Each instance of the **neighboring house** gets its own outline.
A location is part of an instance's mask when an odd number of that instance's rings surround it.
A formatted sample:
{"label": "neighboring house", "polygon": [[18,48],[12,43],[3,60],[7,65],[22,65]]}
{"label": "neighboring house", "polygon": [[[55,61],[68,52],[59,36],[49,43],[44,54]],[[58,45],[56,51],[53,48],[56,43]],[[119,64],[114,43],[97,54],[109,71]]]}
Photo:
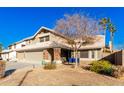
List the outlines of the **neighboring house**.
{"label": "neighboring house", "polygon": [[[2,52],[2,56],[4,60],[14,61],[23,62],[27,62],[32,63],[41,64],[42,61],[50,62],[54,62],[54,61],[58,63],[62,63],[62,58],[65,57],[66,59],[70,58],[73,54],[71,47],[67,44],[67,40],[66,39],[63,35],[59,34],[55,31],[47,28],[45,27],[41,27],[34,35],[28,38],[26,38],[9,46],[9,50],[5,50]],[[101,38],[98,41],[91,45],[81,46],[78,53],[79,53],[79,56],[80,60],[97,60],[101,58],[102,56],[102,50],[105,45],[105,39],[103,35],[97,35],[96,38]]]}

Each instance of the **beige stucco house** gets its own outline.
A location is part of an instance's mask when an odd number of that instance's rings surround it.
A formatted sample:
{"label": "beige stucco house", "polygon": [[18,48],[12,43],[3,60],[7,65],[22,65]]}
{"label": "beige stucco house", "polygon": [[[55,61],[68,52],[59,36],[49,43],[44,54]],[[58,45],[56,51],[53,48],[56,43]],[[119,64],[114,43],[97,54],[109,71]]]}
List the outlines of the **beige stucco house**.
{"label": "beige stucco house", "polygon": [[[8,50],[4,50],[2,53],[2,58],[5,60],[13,61],[24,62],[40,64],[44,60],[46,62],[51,62],[55,61],[57,63],[62,63],[62,58],[65,57],[66,59],[70,58],[73,52],[72,51],[71,47],[67,44],[67,40],[66,39],[63,35],[56,33],[57,32],[53,30],[45,27],[41,27],[33,36],[26,38],[18,42],[14,43],[10,45]],[[101,58],[102,56],[102,50],[105,45],[105,39],[103,35],[97,35],[96,38],[100,38],[100,40],[95,42],[95,43],[91,45],[81,46],[82,47],[78,50],[80,60],[97,60]]]}

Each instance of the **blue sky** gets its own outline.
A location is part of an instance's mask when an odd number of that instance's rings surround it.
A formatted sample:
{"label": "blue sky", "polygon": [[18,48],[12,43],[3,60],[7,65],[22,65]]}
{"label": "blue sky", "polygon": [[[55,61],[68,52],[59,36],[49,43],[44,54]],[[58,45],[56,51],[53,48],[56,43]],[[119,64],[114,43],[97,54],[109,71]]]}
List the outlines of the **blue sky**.
{"label": "blue sky", "polygon": [[[37,8],[39,7],[31,8],[32,7],[26,8],[9,8],[1,7],[0,10],[0,42],[4,45],[2,46],[6,47],[10,44],[14,42],[18,41],[26,37],[33,35],[41,26],[45,26],[49,28],[53,28],[55,26],[56,20],[60,19],[65,14],[70,14],[82,12],[82,13],[87,14],[92,17],[98,19],[103,17],[107,17],[111,18],[112,22],[116,25],[117,31],[115,34],[114,39],[114,48],[118,49],[124,47],[124,8],[103,8],[98,8],[100,7],[95,8],[89,7],[91,8],[83,8],[85,7],[79,8],[44,8]],[[107,42],[109,39],[109,34],[107,31]]]}

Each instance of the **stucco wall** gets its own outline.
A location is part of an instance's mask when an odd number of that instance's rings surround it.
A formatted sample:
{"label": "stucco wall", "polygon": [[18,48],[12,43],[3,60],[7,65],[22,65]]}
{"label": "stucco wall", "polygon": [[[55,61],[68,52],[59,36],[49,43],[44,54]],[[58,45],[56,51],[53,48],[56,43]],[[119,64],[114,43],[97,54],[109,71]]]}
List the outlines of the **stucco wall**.
{"label": "stucco wall", "polygon": [[50,37],[50,33],[49,32],[45,33],[43,32],[38,33],[34,38],[33,38],[31,42],[32,44],[40,42],[40,37],[47,36],[49,35]]}
{"label": "stucco wall", "polygon": [[9,59],[9,54],[7,53],[3,53],[5,54],[1,54],[2,59],[6,61]]}
{"label": "stucco wall", "polygon": [[16,44],[16,49],[18,49],[22,47],[22,45],[26,45],[26,41],[23,41],[23,42]]}
{"label": "stucco wall", "polygon": [[51,41],[55,41],[61,43],[67,43],[67,40],[59,36],[54,34],[50,34],[50,39]]}
{"label": "stucco wall", "polygon": [[16,61],[16,51],[13,51],[9,53],[9,61]]}

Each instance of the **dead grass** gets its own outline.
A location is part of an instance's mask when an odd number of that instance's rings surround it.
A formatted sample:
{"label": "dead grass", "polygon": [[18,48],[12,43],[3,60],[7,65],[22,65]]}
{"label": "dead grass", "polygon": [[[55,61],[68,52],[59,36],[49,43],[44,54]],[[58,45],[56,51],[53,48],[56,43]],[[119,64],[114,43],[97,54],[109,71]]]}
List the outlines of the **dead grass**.
{"label": "dead grass", "polygon": [[[69,66],[61,65],[57,65],[57,69],[55,70],[45,70],[40,67],[33,69],[33,71],[28,74],[23,81],[22,86],[83,86],[81,85],[89,86],[104,85],[102,86],[107,85],[124,85],[124,81],[122,78],[121,80],[113,78],[113,77],[106,76],[94,73],[94,72],[87,71],[80,68],[74,69],[75,68],[71,68],[70,64]],[[0,80],[3,82],[1,83],[0,84],[1,85],[18,85],[20,80],[23,78],[24,74],[27,70],[25,69],[26,70],[21,70],[17,72],[17,71],[8,78],[5,78],[4,80]]]}

